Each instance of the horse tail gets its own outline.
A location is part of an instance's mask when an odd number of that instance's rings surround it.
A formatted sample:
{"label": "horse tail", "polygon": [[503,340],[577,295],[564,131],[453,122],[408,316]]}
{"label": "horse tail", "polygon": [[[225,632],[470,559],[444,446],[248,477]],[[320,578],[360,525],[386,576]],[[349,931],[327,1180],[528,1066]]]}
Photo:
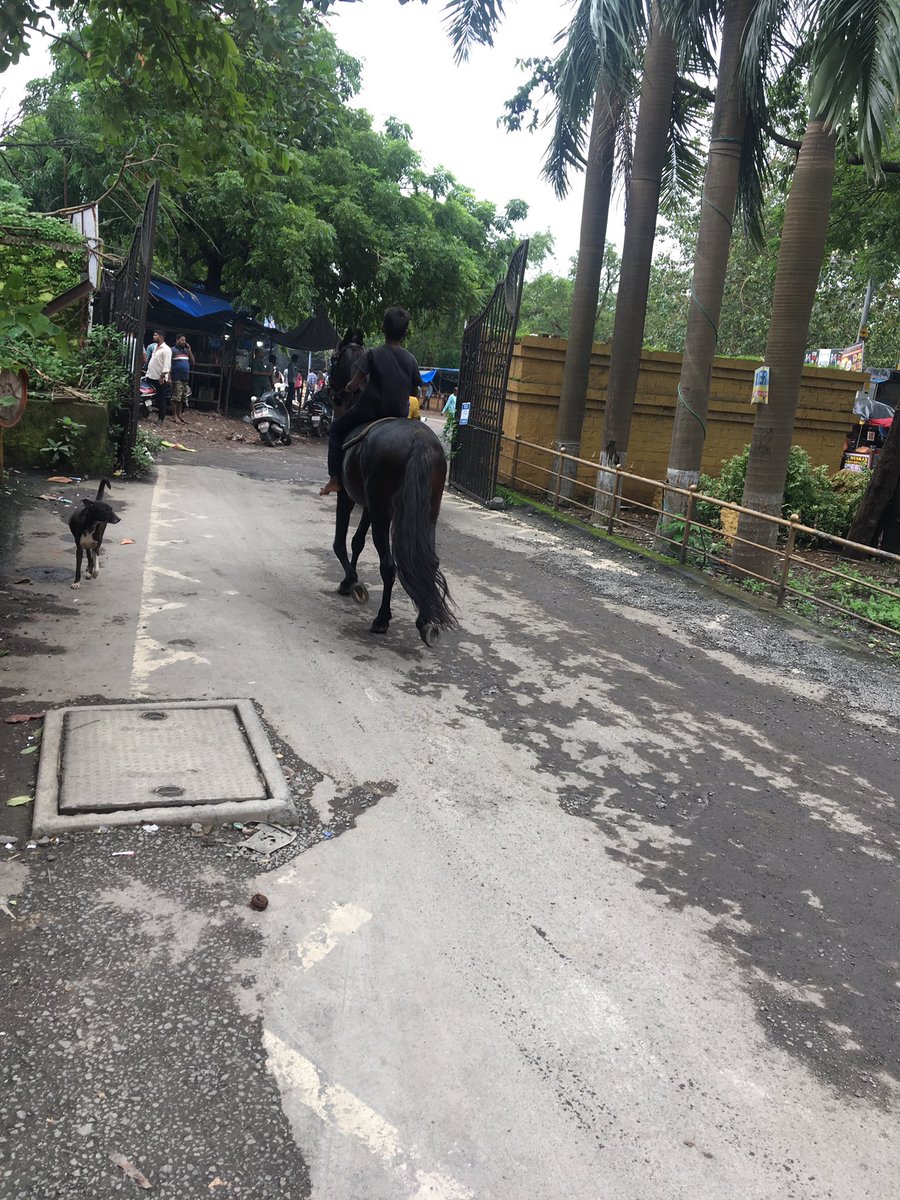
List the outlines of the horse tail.
{"label": "horse tail", "polygon": [[413,443],[400,487],[395,495],[392,528],[392,551],[398,579],[418,609],[421,626],[432,625],[445,629],[456,628],[457,622],[451,610],[449,591],[446,579],[440,568],[435,545],[435,524],[431,517],[433,501],[434,471],[433,447],[425,439],[416,438]]}

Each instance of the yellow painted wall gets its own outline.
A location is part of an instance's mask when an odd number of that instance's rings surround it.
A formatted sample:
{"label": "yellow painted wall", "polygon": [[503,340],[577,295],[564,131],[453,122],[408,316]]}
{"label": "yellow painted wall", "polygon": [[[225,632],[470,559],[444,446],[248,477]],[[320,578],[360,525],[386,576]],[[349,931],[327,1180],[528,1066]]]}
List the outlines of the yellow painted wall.
{"label": "yellow painted wall", "polygon": [[[550,448],[555,436],[566,340],[528,336],[517,340],[512,361],[504,417],[504,434]],[[681,355],[647,350],[643,353],[630,441],[624,469],[656,481],[665,479],[681,368]],[[815,465],[825,464],[831,472],[839,469],[846,433],[853,425],[852,407],[857,390],[865,385],[867,377],[855,372],[805,366],[794,441],[806,449]],[[718,474],[722,460],[736,454],[751,440],[755,409],[750,403],[754,370],[761,363],[740,359],[716,358],[713,369],[707,431],[702,470],[711,475]],[[598,462],[609,366],[609,345],[594,344],[580,457]],[[517,480],[540,487],[548,485],[552,456],[520,448]],[[504,441],[500,464],[500,482],[510,482],[512,446]],[[648,501],[655,490],[651,484],[625,488],[633,498]],[[578,478],[593,482],[593,470],[583,466]]]}

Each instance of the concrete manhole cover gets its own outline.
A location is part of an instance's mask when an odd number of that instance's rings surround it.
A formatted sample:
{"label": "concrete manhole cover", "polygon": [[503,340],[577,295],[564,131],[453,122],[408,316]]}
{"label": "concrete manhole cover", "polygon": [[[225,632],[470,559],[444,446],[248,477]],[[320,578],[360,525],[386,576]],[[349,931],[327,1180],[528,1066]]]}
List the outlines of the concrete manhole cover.
{"label": "concrete manhole cover", "polygon": [[286,780],[252,704],[247,699],[70,708],[49,711],[45,719],[34,816],[35,836],[68,830],[147,822],[181,823],[240,820],[293,821],[294,815]]}

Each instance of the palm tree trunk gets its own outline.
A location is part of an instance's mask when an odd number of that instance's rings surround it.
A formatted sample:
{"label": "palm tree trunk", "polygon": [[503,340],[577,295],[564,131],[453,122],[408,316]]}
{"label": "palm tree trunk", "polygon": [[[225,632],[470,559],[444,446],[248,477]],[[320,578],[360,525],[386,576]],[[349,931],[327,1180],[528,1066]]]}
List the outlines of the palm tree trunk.
{"label": "palm tree trunk", "polygon": [[[798,403],[810,318],[825,248],[834,177],[836,134],[826,128],[824,121],[811,115],[806,127],[787,202],[778,261],[766,353],[769,370],[769,402],[757,409],[743,496],[743,506],[774,515],[781,515],[786,474]],[[734,544],[733,561],[736,566],[766,577],[773,571],[777,556],[765,547],[775,548],[778,527],[741,513],[737,536],[759,545]]]}
{"label": "palm tree trunk", "polygon": [[[576,274],[573,289],[568,341],[562,379],[555,447],[577,456],[580,448],[603,262],[613,172],[616,116],[609,92],[598,85],[594,105],[585,173],[585,183]],[[575,465],[567,463],[563,470],[568,479],[563,494],[572,494]]]}
{"label": "palm tree trunk", "polygon": [[[662,171],[664,166],[676,75],[676,47],[670,32],[661,21],[658,5],[654,5],[653,17],[644,58],[644,70],[634,148],[634,160],[626,207],[625,233],[615,317],[600,462],[614,465],[623,459],[627,449],[640,364],[652,257],[658,213]],[[604,512],[611,500],[608,472],[599,472],[596,511]]]}
{"label": "palm tree trunk", "polygon": [[[744,28],[758,0],[727,0],[724,7],[719,71],[694,264],[690,305],[667,476],[669,484],[685,488],[698,482],[705,439],[710,383],[725,284],[739,178],[742,142],[746,124],[746,111],[742,102],[739,75],[740,56]],[[664,502],[666,512],[684,512],[684,497],[666,492]]]}

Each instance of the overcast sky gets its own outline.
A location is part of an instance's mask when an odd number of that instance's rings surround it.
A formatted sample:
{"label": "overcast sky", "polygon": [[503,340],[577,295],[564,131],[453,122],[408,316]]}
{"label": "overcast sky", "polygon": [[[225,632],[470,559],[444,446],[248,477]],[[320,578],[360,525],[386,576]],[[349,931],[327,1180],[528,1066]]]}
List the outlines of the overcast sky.
{"label": "overcast sky", "polygon": [[[555,264],[564,272],[577,249],[584,176],[574,176],[569,196],[561,202],[540,176],[548,131],[509,133],[497,128],[496,121],[526,75],[514,65],[518,59],[554,53],[554,37],[570,20],[571,4],[560,0],[505,0],[507,14],[493,48],[475,48],[468,62],[457,68],[443,22],[443,1],[431,0],[426,6],[414,0],[402,6],[395,0],[366,0],[352,4],[337,4],[330,23],[342,48],[363,61],[363,86],[357,102],[374,116],[377,126],[392,115],[412,126],[414,144],[428,167],[443,165],[480,197],[502,205],[514,197],[527,201],[531,210],[521,232],[550,229],[555,238]],[[610,213],[608,237],[620,246],[623,233],[621,200],[618,196]]]}
{"label": "overcast sky", "polygon": [[[370,111],[378,128],[391,115],[413,127],[413,142],[428,169],[443,165],[480,197],[501,206],[514,197],[529,202],[529,218],[519,227],[522,233],[549,229],[555,238],[554,266],[564,272],[577,249],[583,177],[575,176],[569,197],[560,202],[540,176],[548,131],[511,134],[497,128],[496,120],[524,77],[515,65],[516,59],[552,54],[555,34],[567,24],[572,6],[562,0],[506,0],[507,16],[493,48],[475,48],[468,63],[455,67],[451,46],[443,26],[443,2],[436,0],[424,5],[415,0],[401,6],[397,0],[366,0],[352,4],[338,4],[330,23],[342,48],[363,61],[362,89],[356,103]],[[45,42],[36,41],[28,57],[0,76],[0,114],[16,110],[27,81],[50,71]],[[621,247],[622,216],[620,196],[610,212],[609,238]]]}

